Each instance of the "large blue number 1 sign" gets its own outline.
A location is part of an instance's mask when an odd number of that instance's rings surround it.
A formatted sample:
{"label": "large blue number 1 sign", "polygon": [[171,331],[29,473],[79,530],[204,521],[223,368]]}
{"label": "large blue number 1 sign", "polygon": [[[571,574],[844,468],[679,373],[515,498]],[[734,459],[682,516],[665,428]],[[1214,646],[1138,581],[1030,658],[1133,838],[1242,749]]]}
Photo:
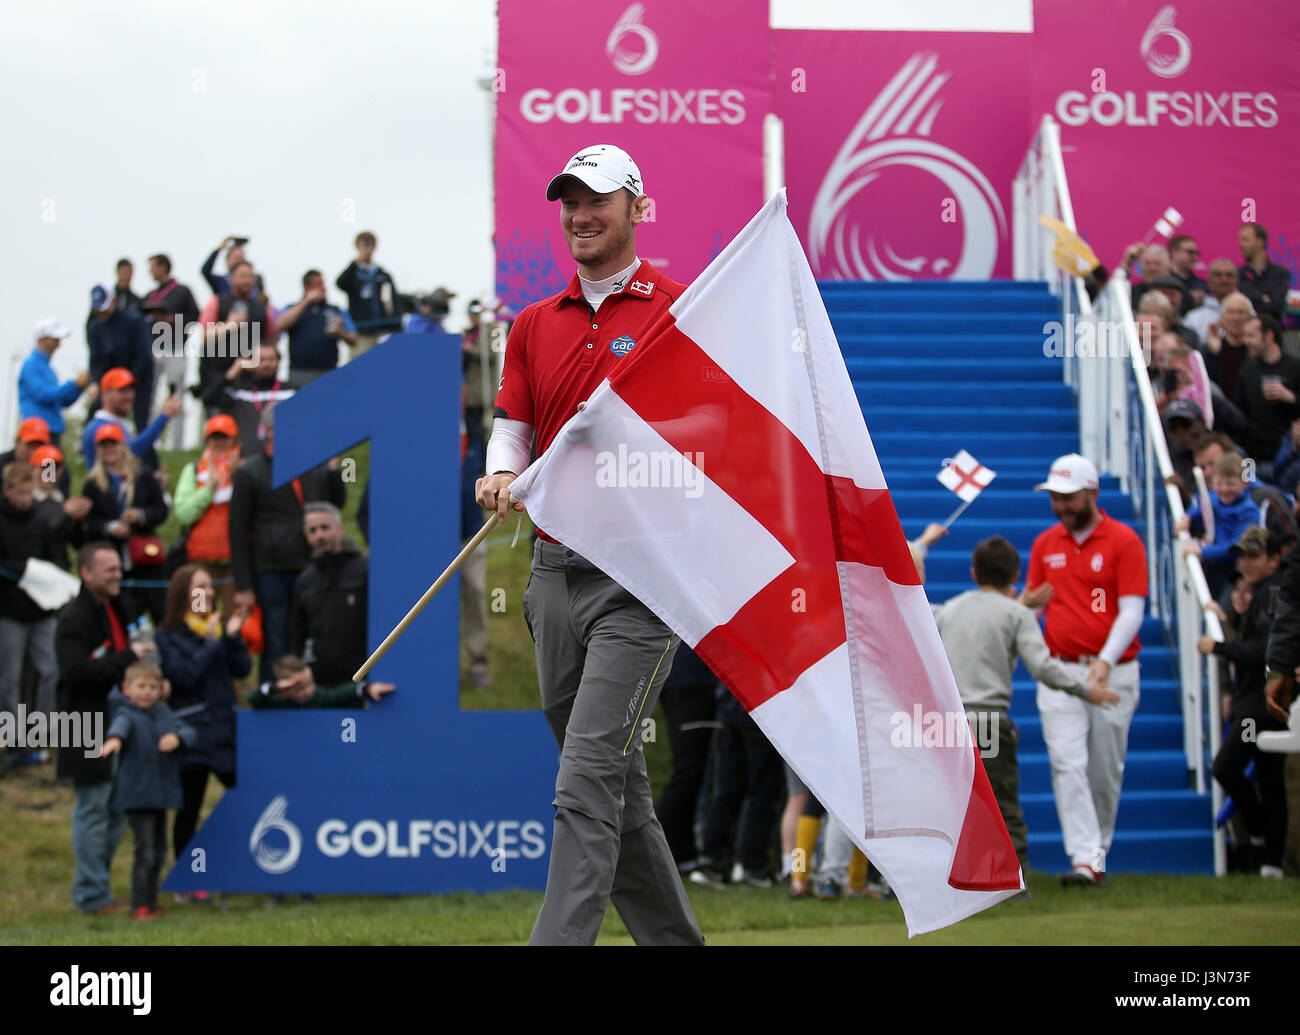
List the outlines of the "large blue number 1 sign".
{"label": "large blue number 1 sign", "polygon": [[[451,581],[375,667],[374,677],[399,689],[366,710],[309,709],[238,714],[237,786],[226,793],[173,868],[164,887],[173,891],[404,893],[544,887],[549,850],[557,748],[540,712],[461,711],[459,707],[458,582]],[[459,432],[461,365],[459,340],[449,334],[397,335],[276,407],[274,480],[283,483],[370,438],[371,522],[368,640],[373,650],[459,550]]]}

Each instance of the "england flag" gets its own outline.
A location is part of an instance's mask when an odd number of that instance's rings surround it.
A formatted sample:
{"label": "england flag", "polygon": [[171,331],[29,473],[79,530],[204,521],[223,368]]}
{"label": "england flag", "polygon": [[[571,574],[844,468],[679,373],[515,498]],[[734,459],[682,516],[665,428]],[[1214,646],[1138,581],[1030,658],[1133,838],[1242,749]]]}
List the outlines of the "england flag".
{"label": "england flag", "polygon": [[958,495],[963,502],[968,503],[975,499],[996,476],[996,472],[980,464],[969,452],[963,450],[942,466],[937,476],[938,480],[948,489]]}

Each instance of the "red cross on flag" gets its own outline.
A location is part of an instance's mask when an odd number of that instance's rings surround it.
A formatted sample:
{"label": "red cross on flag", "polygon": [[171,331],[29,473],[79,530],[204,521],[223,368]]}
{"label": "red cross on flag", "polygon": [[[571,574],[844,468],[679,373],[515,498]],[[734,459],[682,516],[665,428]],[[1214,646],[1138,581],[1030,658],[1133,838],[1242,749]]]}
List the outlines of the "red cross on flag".
{"label": "red cross on flag", "polygon": [[996,472],[980,464],[969,452],[962,450],[946,464],[942,468],[936,477],[944,486],[958,495],[962,501],[968,503],[976,498],[980,493],[996,476]]}
{"label": "red cross on flag", "polygon": [[646,604],[713,669],[818,799],[839,819],[897,893],[912,935],[946,926],[1008,897],[1023,887],[1019,865],[964,716],[964,710],[840,351],[806,257],[789,222],[781,190],[710,265],[511,488],[540,528],[585,556]]}

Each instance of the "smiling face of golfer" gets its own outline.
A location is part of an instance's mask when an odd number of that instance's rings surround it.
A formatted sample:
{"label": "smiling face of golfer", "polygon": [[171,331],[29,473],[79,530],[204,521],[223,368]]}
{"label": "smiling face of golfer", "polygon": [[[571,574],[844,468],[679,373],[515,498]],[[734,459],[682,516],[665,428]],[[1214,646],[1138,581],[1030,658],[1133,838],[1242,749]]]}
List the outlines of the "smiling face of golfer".
{"label": "smiling face of golfer", "polygon": [[1083,489],[1070,494],[1054,492],[1049,493],[1052,510],[1067,530],[1074,534],[1090,528],[1101,519],[1096,506],[1098,489]]}
{"label": "smiling face of golfer", "polygon": [[560,193],[562,227],[571,253],[578,264],[580,275],[589,280],[599,280],[609,277],[630,265],[636,257],[635,228],[645,217],[649,200],[644,195],[634,199],[630,191],[622,188],[607,194],[598,193],[574,177],[568,177]]}

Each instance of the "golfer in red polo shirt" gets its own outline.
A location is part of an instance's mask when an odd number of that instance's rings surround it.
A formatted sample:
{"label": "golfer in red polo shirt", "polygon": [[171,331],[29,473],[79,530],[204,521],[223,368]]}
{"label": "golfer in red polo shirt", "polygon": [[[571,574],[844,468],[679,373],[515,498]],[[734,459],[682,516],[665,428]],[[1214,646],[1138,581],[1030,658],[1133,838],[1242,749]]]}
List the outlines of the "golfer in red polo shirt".
{"label": "golfer in red polo shirt", "polygon": [[1046,604],[1045,638],[1052,655],[1073,668],[1081,681],[1110,688],[1121,700],[1102,709],[1038,683],[1037,702],[1048,752],[1059,819],[1072,869],[1062,882],[1087,886],[1104,883],[1105,859],[1113,839],[1130,723],[1139,701],[1138,637],[1148,592],[1147,558],[1141,537],[1097,507],[1098,478],[1095,466],[1079,454],[1068,454],[1053,462],[1048,480],[1035,488],[1049,493],[1058,524],[1040,534],[1033,545],[1023,602],[1034,608]]}
{"label": "golfer in red polo shirt", "polygon": [[[651,715],[680,640],[648,608],[587,560],[540,529],[522,609],[534,640],[542,708],[562,751],[555,793],[554,833],[545,898],[530,938],[530,944],[593,944],[611,898],[637,944],[703,944],[703,940],[654,808],[639,732],[642,717]],[[639,169],[627,153],[614,145],[594,145],[575,154],[547,187],[547,200],[560,202],[561,227],[578,269],[563,292],[523,309],[509,335],[486,463],[488,474],[476,484],[479,503],[504,517],[510,500],[508,486],[529,465],[532,446],[540,457],[562,427],[656,324],[685,289],[636,256],[635,231],[649,210]]]}

